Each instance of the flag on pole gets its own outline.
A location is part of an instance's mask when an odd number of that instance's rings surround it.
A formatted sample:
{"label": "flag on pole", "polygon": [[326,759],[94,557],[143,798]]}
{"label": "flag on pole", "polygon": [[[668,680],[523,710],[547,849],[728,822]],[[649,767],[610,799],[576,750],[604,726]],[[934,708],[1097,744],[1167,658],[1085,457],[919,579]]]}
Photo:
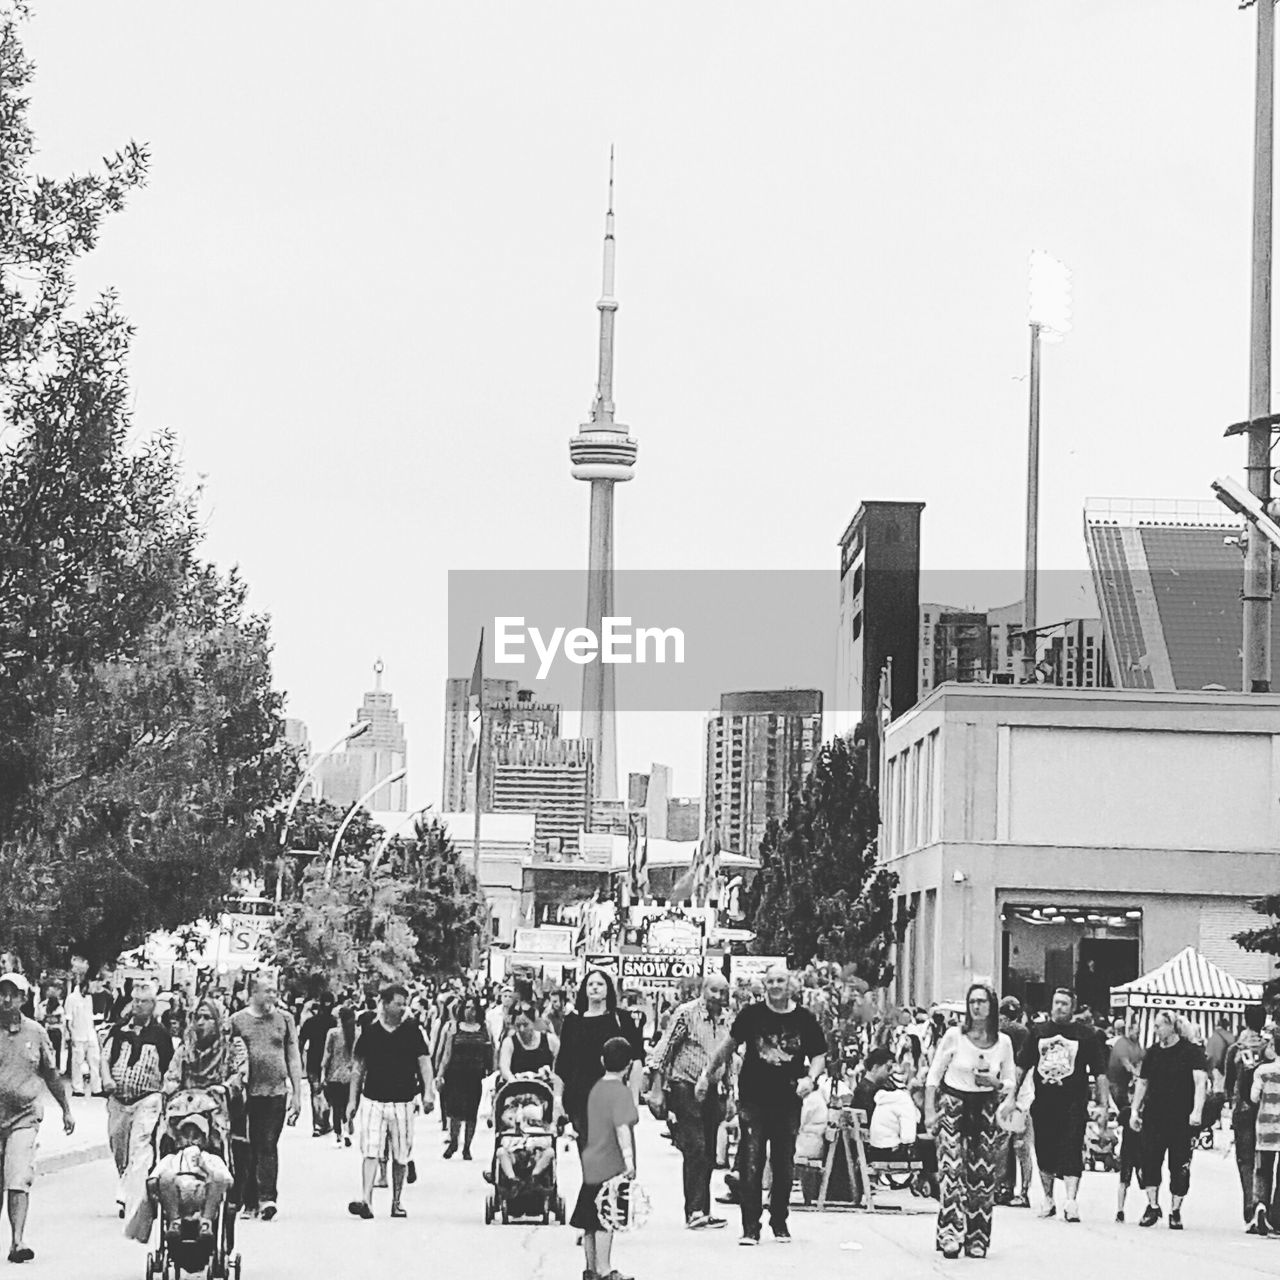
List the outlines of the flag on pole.
{"label": "flag on pole", "polygon": [[632,902],[638,901],[640,896],[639,879],[639,815],[633,811],[627,814],[627,878],[629,897]]}
{"label": "flag on pole", "polygon": [[648,867],[647,815],[643,823],[643,829],[641,833],[638,860],[638,871],[637,875],[639,894],[641,898],[649,893]]}
{"label": "flag on pole", "polygon": [[469,743],[466,772],[477,772],[479,757],[483,715],[483,662],[484,630],[482,627],[468,698],[468,737]]}
{"label": "flag on pole", "polygon": [[886,731],[893,720],[892,699],[892,674],[893,660],[890,655],[886,660],[880,676],[877,704],[878,716],[878,732],[882,744]]}

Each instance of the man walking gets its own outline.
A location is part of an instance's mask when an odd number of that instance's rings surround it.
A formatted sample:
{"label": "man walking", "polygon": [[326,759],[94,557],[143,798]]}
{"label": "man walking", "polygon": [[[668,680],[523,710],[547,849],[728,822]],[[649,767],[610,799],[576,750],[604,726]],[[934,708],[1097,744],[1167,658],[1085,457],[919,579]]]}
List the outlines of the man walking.
{"label": "man walking", "polygon": [[348,1114],[352,1134],[358,1130],[362,1157],[362,1199],[348,1203],[349,1213],[367,1220],[373,1217],[372,1196],[383,1154],[389,1149],[391,1162],[392,1218],[408,1217],[401,1201],[406,1174],[412,1158],[415,1104],[419,1101],[424,1114],[434,1107],[432,1066],[427,1044],[417,1023],[405,1017],[408,1000],[406,987],[392,983],[381,989],[377,1017],[360,1035],[354,1047]]}
{"label": "man walking", "polygon": [[88,980],[86,976],[73,982],[65,1004],[67,1030],[70,1043],[68,1068],[73,1094],[79,1096],[85,1091],[87,1082],[89,1092],[96,1095],[101,1092],[100,1048]]}
{"label": "man walking", "polygon": [[675,1117],[674,1143],[683,1160],[684,1210],[688,1229],[721,1228],[727,1220],[711,1215],[710,1184],[718,1131],[726,1112],[724,1090],[711,1084],[701,1100],[694,1095],[697,1082],[727,1032],[728,982],[717,974],[705,980],[701,997],[678,1006],[649,1062],[652,1075],[650,1105],[656,1114],[668,1109]]}
{"label": "man walking", "polygon": [[301,1064],[296,1026],[292,1014],[277,1008],[278,990],[273,978],[256,973],[250,980],[249,1005],[231,1017],[232,1032],[244,1039],[248,1052],[247,1114],[248,1152],[241,1178],[241,1204],[247,1213],[257,1213],[263,1220],[272,1221],[278,1212],[278,1144],[284,1125],[297,1122],[301,1099]]}
{"label": "man walking", "polygon": [[304,1021],[299,1029],[299,1048],[303,1055],[309,1087],[313,1126],[313,1137],[323,1136],[329,1132],[328,1108],[320,1082],[320,1075],[326,1039],[329,1031],[337,1024],[332,1012],[333,1000],[327,993],[319,1001],[313,1014]]}
{"label": "man walking", "polygon": [[1204,1051],[1184,1036],[1176,1015],[1164,1009],[1153,1019],[1157,1041],[1146,1053],[1134,1089],[1130,1123],[1133,1131],[1142,1135],[1142,1185],[1149,1201],[1139,1225],[1151,1227],[1163,1216],[1158,1203],[1163,1164],[1167,1155],[1172,1208],[1168,1220],[1169,1229],[1182,1230],[1181,1206],[1189,1189],[1193,1134],[1201,1127],[1208,1077]]}
{"label": "man walking", "polygon": [[740,1198],[742,1221],[741,1245],[756,1246],[760,1241],[764,1155],[767,1144],[772,1177],[770,1212],[773,1235],[782,1244],[791,1241],[787,1220],[802,1099],[815,1090],[825,1068],[826,1038],[816,1018],[791,997],[791,976],[784,965],[772,965],[765,976],[765,1001],[744,1007],[696,1083],[694,1096],[702,1103],[712,1083],[728,1064],[739,1046],[746,1046],[739,1081],[739,1111],[741,1154]]}
{"label": "man walking", "polygon": [[11,1229],[10,1263],[23,1263],[34,1259],[34,1251],[25,1243],[24,1234],[34,1176],[36,1143],[43,1114],[41,1099],[45,1086],[62,1110],[64,1131],[70,1135],[76,1127],[65,1085],[57,1069],[48,1035],[38,1023],[22,1014],[22,1008],[31,991],[26,977],[13,972],[0,975],[0,1167]]}
{"label": "man walking", "polygon": [[1061,987],[1053,995],[1050,1019],[1031,1028],[1019,1059],[1019,1091],[1028,1071],[1034,1072],[1035,1098],[1031,1110],[1035,1149],[1045,1199],[1038,1216],[1045,1219],[1055,1217],[1054,1180],[1063,1179],[1067,1193],[1062,1216],[1067,1223],[1080,1222],[1077,1200],[1083,1169],[1083,1146],[1087,1117],[1087,1101],[1091,1077],[1096,1083],[1101,1127],[1109,1126],[1110,1091],[1106,1075],[1102,1042],[1093,1029],[1073,1020],[1074,994]]}
{"label": "man walking", "polygon": [[1119,1179],[1117,1194],[1116,1222],[1124,1222],[1128,1189],[1136,1172],[1142,1186],[1142,1145],[1140,1137],[1131,1124],[1132,1104],[1135,1082],[1139,1075],[1144,1055],[1137,1038],[1136,1019],[1131,1014],[1127,1020],[1120,1020],[1120,1030],[1110,1045],[1107,1073],[1112,1100],[1118,1111],[1117,1122],[1120,1128]]}

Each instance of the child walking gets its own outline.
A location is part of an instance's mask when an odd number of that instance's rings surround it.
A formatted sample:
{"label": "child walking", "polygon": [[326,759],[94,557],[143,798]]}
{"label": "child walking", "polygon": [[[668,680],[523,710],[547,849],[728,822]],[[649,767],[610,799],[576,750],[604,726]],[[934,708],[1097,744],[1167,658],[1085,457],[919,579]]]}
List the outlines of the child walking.
{"label": "child walking", "polygon": [[601,1224],[595,1199],[604,1184],[619,1176],[635,1177],[634,1127],[639,1119],[637,1108],[627,1081],[632,1062],[631,1048],[626,1038],[614,1037],[603,1045],[602,1060],[605,1074],[592,1088],[588,1096],[586,1138],[582,1156],[583,1182],[570,1224],[583,1233],[585,1264],[583,1280],[632,1280],[611,1267],[612,1233]]}

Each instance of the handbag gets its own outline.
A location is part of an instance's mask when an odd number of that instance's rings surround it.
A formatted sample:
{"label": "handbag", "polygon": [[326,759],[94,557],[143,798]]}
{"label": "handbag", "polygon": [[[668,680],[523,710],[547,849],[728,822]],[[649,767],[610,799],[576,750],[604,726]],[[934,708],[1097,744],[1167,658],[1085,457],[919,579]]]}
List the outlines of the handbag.
{"label": "handbag", "polygon": [[1003,1106],[998,1109],[996,1117],[998,1127],[1005,1132],[1016,1135],[1020,1135],[1026,1132],[1027,1124],[1027,1113],[1015,1104],[1011,1106]]}

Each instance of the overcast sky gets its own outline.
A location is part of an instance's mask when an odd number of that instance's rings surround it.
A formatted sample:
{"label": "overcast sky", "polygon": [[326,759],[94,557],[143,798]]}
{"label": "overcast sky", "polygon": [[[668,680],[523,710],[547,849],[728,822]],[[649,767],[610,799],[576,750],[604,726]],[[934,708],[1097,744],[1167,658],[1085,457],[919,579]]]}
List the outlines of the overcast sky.
{"label": "overcast sky", "polygon": [[[661,3],[279,3],[246,5],[40,0],[26,40],[39,65],[32,107],[46,173],[82,170],[132,137],[151,146],[152,181],[114,221],[80,275],[85,297],[112,285],[138,329],[132,370],[138,430],[176,430],[190,476],[204,478],[210,556],[245,573],[254,607],[272,614],[277,679],[319,746],[348,724],[380,654],[409,734],[413,802],[438,799],[448,570],[585,566],[588,487],[570,479],[566,445],[592,402],[607,148],[617,145],[618,416],[641,442],[636,479],[617,492],[616,558],[620,568],[827,568],[859,499],[923,499],[927,568],[1016,568],[1023,541],[1027,252],[1042,246],[1073,268],[1075,331],[1044,359],[1042,566],[1082,568],[1081,506],[1087,495],[1208,497],[1211,477],[1243,468],[1244,444],[1221,440],[1223,425],[1246,416],[1254,16],[1227,0],[1077,0],[1073,3]],[[701,789],[699,721],[635,717],[620,726],[621,770],[669,761],[679,793]]]}

